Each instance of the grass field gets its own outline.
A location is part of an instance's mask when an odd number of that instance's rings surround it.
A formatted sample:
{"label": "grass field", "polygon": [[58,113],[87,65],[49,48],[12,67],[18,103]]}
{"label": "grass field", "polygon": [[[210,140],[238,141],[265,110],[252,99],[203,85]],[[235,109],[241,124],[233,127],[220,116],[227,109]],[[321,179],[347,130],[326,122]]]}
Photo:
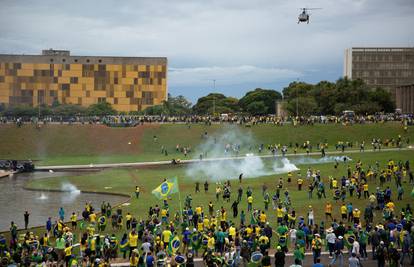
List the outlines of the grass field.
{"label": "grass field", "polygon": [[[181,202],[184,203],[185,196],[191,193],[193,198],[193,206],[202,205],[206,210],[209,201],[213,201],[216,210],[223,206],[228,210],[228,218],[233,221],[230,206],[237,196],[236,191],[239,185],[238,179],[231,181],[233,191],[230,202],[216,201],[214,192],[215,186],[214,182],[210,182],[209,193],[204,193],[202,185],[206,179],[202,177],[190,177],[185,174],[187,166],[183,165],[165,166],[142,169],[114,169],[81,176],[42,179],[30,182],[27,187],[39,189],[60,189],[63,182],[70,182],[82,190],[101,192],[110,192],[128,194],[132,196],[129,206],[124,207],[124,212],[130,212],[138,219],[146,218],[149,207],[163,204],[158,200],[150,192],[161,183],[163,178],[178,176],[181,195]],[[264,205],[261,190],[263,184],[267,184],[269,193],[273,194],[279,177],[283,177],[290,192],[293,206],[299,215],[305,216],[309,204],[315,208],[315,215],[317,224],[324,219],[324,207],[327,200],[333,202],[331,190],[327,189],[327,199],[318,200],[315,192],[313,199],[309,199],[306,190],[307,185],[305,181],[304,191],[297,191],[296,176],[299,172],[304,176],[309,165],[299,165],[300,171],[295,173],[292,184],[287,184],[286,179],[286,174],[272,175],[243,180],[242,185],[245,193],[247,186],[252,187],[254,200],[253,207],[263,209]],[[353,169],[357,160],[361,159],[364,169],[378,161],[383,168],[389,159],[404,161],[414,159],[414,150],[392,152],[359,153],[351,155],[354,160],[349,163]],[[346,173],[347,164],[341,163],[336,171],[331,163],[312,165],[311,168],[321,170],[322,177],[327,185],[329,175],[339,178]],[[403,184],[405,192],[403,200],[397,203],[397,212],[408,203],[412,203],[411,191],[413,186],[405,183]],[[179,195],[175,194],[169,202],[172,215],[180,209],[179,202]],[[345,200],[350,201],[359,209],[364,210],[368,200],[354,198]],[[276,216],[274,211],[268,210],[268,219],[275,227]],[[138,200],[133,195],[135,185],[142,186],[141,195]],[[239,206],[239,211],[248,209],[245,194]],[[201,193],[194,194],[195,180],[200,180]],[[333,216],[339,219],[339,203],[334,204]],[[369,190],[374,191],[379,182],[369,181]],[[396,198],[396,188],[393,181],[390,185],[393,192],[393,198]],[[382,214],[377,211],[375,221],[382,220]],[[239,224],[239,217],[234,220]],[[107,191],[105,187],[112,187]],[[120,230],[117,234],[124,233]],[[269,160],[266,164],[271,164]],[[246,220],[249,221],[249,215]]]}
{"label": "grass field", "polygon": [[[337,125],[292,126],[258,125],[250,128],[234,125],[214,125],[208,126],[200,124],[189,126],[182,124],[147,125],[130,128],[111,128],[100,125],[47,125],[38,130],[31,125],[25,125],[19,129],[13,125],[0,125],[0,159],[28,159],[37,160],[36,165],[52,165],[106,163],[169,160],[176,158],[184,158],[183,154],[175,150],[177,143],[181,146],[191,146],[192,152],[186,157],[191,158],[197,158],[203,151],[197,148],[206,140],[202,136],[206,131],[209,138],[215,137],[220,138],[223,134],[236,131],[241,136],[250,136],[248,144],[243,144],[242,153],[248,152],[248,146],[256,153],[259,145],[278,144],[286,145],[310,141],[316,148],[316,143],[328,142],[329,146],[328,150],[334,150],[333,145],[339,141],[349,141],[355,143],[365,141],[366,145],[371,143],[372,138],[391,139],[401,135],[404,141],[414,139],[414,135],[411,127],[405,133],[399,123],[372,124],[347,126]],[[166,149],[169,155],[162,154],[162,146]],[[155,135],[158,140],[153,140]]]}

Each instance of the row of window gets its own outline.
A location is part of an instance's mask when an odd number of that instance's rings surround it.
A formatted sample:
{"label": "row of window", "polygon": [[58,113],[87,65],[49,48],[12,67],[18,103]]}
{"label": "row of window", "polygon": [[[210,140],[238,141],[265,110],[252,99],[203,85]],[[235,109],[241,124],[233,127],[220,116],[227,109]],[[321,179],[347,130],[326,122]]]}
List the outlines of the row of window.
{"label": "row of window", "polygon": [[[50,62],[54,62],[56,61],[52,58],[50,58]],[[78,61],[78,59],[74,59],[73,62],[77,63]],[[64,58],[63,57],[62,62],[66,62],[66,59]],[[90,61],[90,59],[86,59],[86,62],[89,63]],[[99,59],[98,62],[101,63],[102,61],[103,60]]]}

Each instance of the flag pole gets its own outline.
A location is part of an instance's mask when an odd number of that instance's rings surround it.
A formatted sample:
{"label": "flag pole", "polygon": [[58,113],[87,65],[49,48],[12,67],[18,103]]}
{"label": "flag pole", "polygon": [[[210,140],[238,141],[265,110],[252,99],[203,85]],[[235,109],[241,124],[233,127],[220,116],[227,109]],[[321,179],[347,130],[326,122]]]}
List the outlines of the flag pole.
{"label": "flag pole", "polygon": [[179,199],[179,203],[180,213],[179,211],[181,223],[183,223],[183,219],[182,212],[183,208],[182,210],[181,195],[179,187],[178,178],[175,179],[177,179],[178,193]]}

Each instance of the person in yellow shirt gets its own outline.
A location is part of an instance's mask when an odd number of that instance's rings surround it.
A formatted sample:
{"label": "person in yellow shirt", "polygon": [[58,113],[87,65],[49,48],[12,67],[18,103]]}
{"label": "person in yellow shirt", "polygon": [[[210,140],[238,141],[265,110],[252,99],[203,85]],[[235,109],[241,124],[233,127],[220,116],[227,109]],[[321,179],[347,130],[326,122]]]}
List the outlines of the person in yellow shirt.
{"label": "person in yellow shirt", "polygon": [[214,251],[215,247],[215,240],[213,236],[212,237],[212,233],[209,233],[208,241],[207,244],[207,248],[212,251]]}
{"label": "person in yellow shirt", "polygon": [[93,212],[89,214],[89,222],[94,225],[96,222],[96,214]]}
{"label": "person in yellow shirt", "polygon": [[211,229],[215,229],[217,226],[217,218],[214,216],[212,216],[210,222],[210,227]]}
{"label": "person in yellow shirt", "polygon": [[133,267],[137,267],[139,262],[139,254],[137,249],[135,249],[132,252],[131,256],[130,254],[130,266]]}
{"label": "person in yellow shirt", "polygon": [[327,202],[325,206],[325,217],[326,221],[328,221],[328,217],[332,220],[333,220],[332,213],[332,204],[329,202]]}
{"label": "person in yellow shirt", "polygon": [[236,227],[235,229],[234,225],[231,225],[229,228],[229,237],[230,241],[234,241],[236,237]]}
{"label": "person in yellow shirt", "polygon": [[164,208],[162,208],[161,211],[161,221],[163,224],[167,224],[168,220],[168,210]]}
{"label": "person in yellow shirt", "polygon": [[170,240],[172,233],[167,227],[162,233],[162,242],[163,240],[164,244],[168,244],[170,241]]}
{"label": "person in yellow shirt", "polygon": [[133,250],[137,249],[138,245],[138,235],[135,230],[136,229],[132,229],[132,230],[129,234],[128,240],[130,251],[129,257],[131,257],[133,252]]}
{"label": "person in yellow shirt", "polygon": [[370,198],[369,197],[369,188],[368,183],[364,183],[363,186],[364,195],[364,199]]}
{"label": "person in yellow shirt", "polygon": [[297,183],[298,187],[298,191],[301,191],[302,190],[303,180],[302,178],[298,178]]}
{"label": "person in yellow shirt", "polygon": [[66,243],[64,251],[65,256],[65,260],[66,266],[69,266],[69,263],[72,257],[72,245],[71,247],[69,243]]}
{"label": "person in yellow shirt", "polygon": [[197,206],[195,209],[196,214],[200,216],[201,216],[202,212],[202,207],[201,206]]}
{"label": "person in yellow shirt", "polygon": [[200,217],[197,223],[197,230],[199,231],[203,231],[204,227],[204,224],[201,218]]}
{"label": "person in yellow shirt", "polygon": [[336,178],[335,177],[332,181],[332,185],[333,189],[337,189],[338,187],[338,182]]}
{"label": "person in yellow shirt", "polygon": [[265,224],[267,220],[267,217],[264,211],[263,210],[259,216],[259,219],[261,227],[263,227]]}
{"label": "person in yellow shirt", "polygon": [[205,216],[203,221],[203,225],[205,229],[208,229],[210,226],[210,222],[208,218],[206,217],[208,216]]}
{"label": "person in yellow shirt", "polygon": [[125,217],[126,223],[126,228],[128,231],[131,227],[131,225],[132,215],[128,212]]}
{"label": "person in yellow shirt", "polygon": [[342,220],[346,220],[347,218],[347,208],[345,204],[346,203],[343,203],[340,208],[341,214],[341,216]]}
{"label": "person in yellow shirt", "polygon": [[386,207],[390,209],[391,212],[394,212],[395,204],[391,201],[387,203],[386,206]]}
{"label": "person in yellow shirt", "polygon": [[355,208],[352,213],[354,219],[354,223],[356,224],[359,224],[360,220],[361,211],[359,209]]}
{"label": "person in yellow shirt", "polygon": [[277,220],[278,224],[282,223],[284,215],[284,213],[283,209],[281,205],[280,205],[276,208],[276,212]]}
{"label": "person in yellow shirt", "polygon": [[75,212],[74,211],[70,217],[71,222],[72,226],[72,229],[76,229],[77,227],[77,216]]}
{"label": "person in yellow shirt", "polygon": [[247,199],[248,204],[247,211],[252,211],[253,196],[250,195]]}

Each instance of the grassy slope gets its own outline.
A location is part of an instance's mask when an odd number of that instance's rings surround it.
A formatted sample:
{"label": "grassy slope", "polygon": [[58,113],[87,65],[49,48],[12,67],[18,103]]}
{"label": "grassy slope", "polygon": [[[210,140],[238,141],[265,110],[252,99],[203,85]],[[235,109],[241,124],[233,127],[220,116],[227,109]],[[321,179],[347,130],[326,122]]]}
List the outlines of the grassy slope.
{"label": "grassy slope", "polygon": [[[251,134],[254,140],[251,145],[265,144],[277,144],[302,143],[308,140],[314,144],[327,141],[331,146],[338,141],[347,141],[360,142],[364,140],[369,144],[372,138],[395,138],[400,134],[404,137],[413,140],[414,136],[411,126],[407,134],[403,132],[400,123],[387,123],[385,124],[377,124],[346,126],[338,125],[322,125],[294,127],[290,125],[285,126],[261,125],[249,128],[225,125],[192,125],[190,129],[184,124],[168,125],[151,125],[132,128],[109,128],[104,126],[90,125],[77,126],[57,125],[44,126],[40,131],[29,125],[20,128],[10,125],[0,127],[0,158],[11,158],[40,160],[37,165],[82,164],[166,160],[173,158],[183,158],[182,154],[174,152],[176,144],[195,148],[193,154],[188,157],[196,157],[199,153],[195,147],[202,141],[201,136],[206,130],[210,136],[219,136],[221,132],[233,131],[237,128],[242,134]],[[161,146],[167,147],[168,156],[161,154]],[[158,139],[157,143],[152,139],[155,134]]]}
{"label": "grassy slope", "polygon": [[[164,166],[165,167],[154,169],[144,169],[142,170],[130,169],[107,170],[100,173],[83,176],[59,178],[42,179],[34,181],[28,184],[29,187],[41,189],[50,188],[55,189],[60,188],[60,184],[64,181],[68,181],[74,184],[80,189],[92,191],[99,191],[103,192],[107,191],[133,194],[135,185],[140,185],[143,189],[142,195],[140,199],[132,198],[130,206],[123,209],[130,212],[139,218],[145,218],[149,207],[157,204],[161,205],[163,203],[151,195],[151,190],[158,186],[164,177],[171,177],[176,175],[179,179],[182,203],[187,194],[191,193],[193,197],[193,206],[198,205],[202,205],[206,208],[209,201],[213,201],[217,210],[223,205],[228,211],[229,219],[232,219],[231,215],[230,206],[232,202],[236,197],[236,193],[232,194],[232,201],[224,204],[221,198],[219,202],[215,202],[214,184],[211,184],[209,192],[206,195],[203,190],[197,194],[194,193],[194,182],[197,177],[187,177],[185,174],[185,167],[181,166],[174,167]],[[287,187],[291,193],[293,207],[296,209],[298,215],[305,215],[308,205],[315,207],[316,223],[323,219],[324,211],[325,199],[319,200],[314,196],[312,200],[308,200],[306,191],[300,192],[296,190],[296,183],[294,182]],[[353,168],[357,159],[361,159],[365,168],[369,165],[374,165],[378,159],[382,167],[391,158],[397,161],[411,159],[414,157],[414,151],[403,151],[399,152],[364,153],[352,155],[354,161],[350,164]],[[243,187],[245,191],[248,185],[253,188],[254,204],[254,208],[264,209],[263,198],[261,195],[261,187],[265,182],[272,193],[279,177],[286,177],[286,175],[274,175],[259,178],[243,180]],[[338,172],[334,172],[333,163],[326,164],[314,165],[311,167],[321,170],[323,179],[327,180],[327,176],[332,175],[339,178],[343,175],[346,175],[346,164],[340,164]],[[412,201],[410,194],[413,185],[404,184],[405,194],[403,201],[397,203],[398,212],[401,207]],[[178,194],[173,196],[170,205],[173,212],[179,210]],[[363,199],[359,200],[355,196],[351,201],[357,207],[363,210],[367,202]],[[272,210],[266,213],[272,225],[275,226],[275,214]],[[239,211],[246,210],[247,205],[245,195],[239,206]],[[334,204],[333,216],[339,218],[339,204]],[[234,180],[232,182],[234,193],[238,187],[238,181]],[[370,190],[374,190],[377,185],[373,182],[370,182]],[[391,186],[395,198],[396,189],[393,182]],[[332,194],[328,189],[327,197],[332,200]],[[301,166],[303,174],[309,165]],[[381,215],[377,214],[375,220],[382,219]],[[108,186],[113,188],[109,190],[103,189]],[[201,180],[201,184],[205,181]]]}

